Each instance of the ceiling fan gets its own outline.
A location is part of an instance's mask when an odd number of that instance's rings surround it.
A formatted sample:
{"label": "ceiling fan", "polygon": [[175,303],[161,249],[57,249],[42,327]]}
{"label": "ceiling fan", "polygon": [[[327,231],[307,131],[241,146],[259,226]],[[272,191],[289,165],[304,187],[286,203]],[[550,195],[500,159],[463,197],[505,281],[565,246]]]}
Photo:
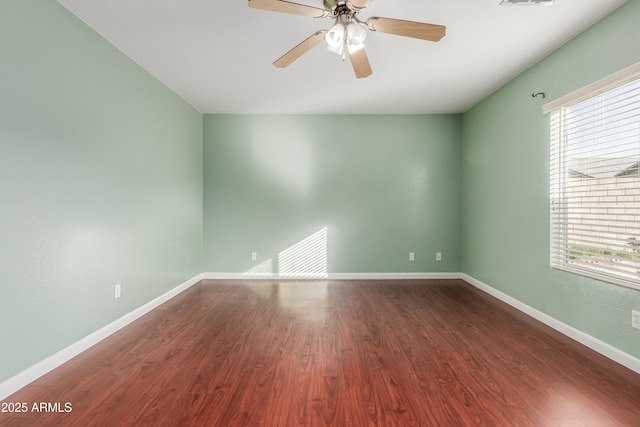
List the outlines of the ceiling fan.
{"label": "ceiling fan", "polygon": [[328,50],[341,55],[344,61],[345,55],[349,57],[357,78],[365,78],[372,74],[371,67],[364,48],[364,43],[367,33],[364,29],[436,42],[442,39],[446,33],[446,26],[379,17],[372,17],[363,22],[358,18],[358,14],[366,8],[373,0],[323,0],[324,9],[282,0],[249,0],[249,7],[253,8],[316,18],[329,18],[334,20],[334,25],[328,30],[321,30],[315,33],[296,46],[273,63],[277,68],[285,68],[325,39]]}

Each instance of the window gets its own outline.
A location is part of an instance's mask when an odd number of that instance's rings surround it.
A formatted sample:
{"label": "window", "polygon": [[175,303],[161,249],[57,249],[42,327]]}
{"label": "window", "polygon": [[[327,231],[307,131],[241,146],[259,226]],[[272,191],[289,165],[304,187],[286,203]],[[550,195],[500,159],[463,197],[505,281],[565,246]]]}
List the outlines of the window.
{"label": "window", "polygon": [[606,281],[640,289],[640,63],[544,106],[543,110],[550,113],[550,139],[551,143],[550,170],[551,222],[551,266],[560,269]]}

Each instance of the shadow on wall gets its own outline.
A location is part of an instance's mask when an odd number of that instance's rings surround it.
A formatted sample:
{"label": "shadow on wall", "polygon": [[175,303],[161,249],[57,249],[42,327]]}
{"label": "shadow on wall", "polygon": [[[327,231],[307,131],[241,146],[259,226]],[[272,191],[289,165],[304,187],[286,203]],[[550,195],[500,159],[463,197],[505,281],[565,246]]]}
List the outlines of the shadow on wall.
{"label": "shadow on wall", "polygon": [[267,260],[261,263],[244,273],[245,276],[252,277],[292,277],[315,278],[324,278],[328,277],[327,247],[327,227],[326,227],[286,249],[278,253],[276,257]]}

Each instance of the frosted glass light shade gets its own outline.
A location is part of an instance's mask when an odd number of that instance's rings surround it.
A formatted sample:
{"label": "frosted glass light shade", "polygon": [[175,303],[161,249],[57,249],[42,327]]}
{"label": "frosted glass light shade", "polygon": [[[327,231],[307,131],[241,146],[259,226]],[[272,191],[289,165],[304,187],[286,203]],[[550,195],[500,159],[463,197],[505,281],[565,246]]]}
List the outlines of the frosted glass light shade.
{"label": "frosted glass light shade", "polygon": [[336,48],[344,43],[345,33],[345,28],[343,24],[337,23],[328,31],[325,37],[327,44],[331,47]]}
{"label": "frosted glass light shade", "polygon": [[367,34],[365,29],[361,25],[356,22],[352,22],[347,25],[347,36],[350,41],[352,45],[362,45],[366,38]]}

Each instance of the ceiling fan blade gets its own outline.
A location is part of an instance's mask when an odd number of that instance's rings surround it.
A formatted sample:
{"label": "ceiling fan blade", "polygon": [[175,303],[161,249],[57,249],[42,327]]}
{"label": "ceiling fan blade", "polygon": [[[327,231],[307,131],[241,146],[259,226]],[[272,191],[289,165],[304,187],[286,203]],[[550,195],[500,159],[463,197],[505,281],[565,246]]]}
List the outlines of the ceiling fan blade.
{"label": "ceiling fan blade", "polygon": [[288,66],[304,54],[323,41],[328,30],[320,30],[309,37],[274,62],[273,65],[279,68],[284,68]]}
{"label": "ceiling fan blade", "polygon": [[323,9],[282,0],[249,0],[249,7],[258,9],[304,16],[316,18],[321,18],[329,16],[329,11]]}
{"label": "ceiling fan blade", "polygon": [[372,31],[376,31],[403,36],[415,38],[435,42],[440,40],[446,35],[446,28],[445,26],[387,18],[375,17],[371,17],[366,22],[367,27]]}
{"label": "ceiling fan blade", "polygon": [[356,9],[359,10],[366,8],[373,0],[348,0],[348,3]]}
{"label": "ceiling fan blade", "polygon": [[350,60],[355,73],[357,78],[366,78],[372,74],[372,70],[367,56],[364,47],[352,53],[349,53]]}

